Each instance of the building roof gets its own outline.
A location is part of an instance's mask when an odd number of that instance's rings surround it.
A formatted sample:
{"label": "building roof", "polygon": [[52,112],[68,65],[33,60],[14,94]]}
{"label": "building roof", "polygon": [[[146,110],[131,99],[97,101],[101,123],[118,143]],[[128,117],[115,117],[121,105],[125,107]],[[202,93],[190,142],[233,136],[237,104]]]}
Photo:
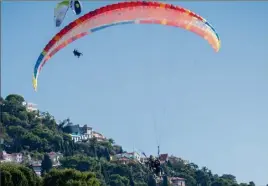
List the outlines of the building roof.
{"label": "building roof", "polygon": [[102,136],[102,134],[98,132],[94,131],[92,132],[95,134],[97,134]]}
{"label": "building roof", "polygon": [[81,137],[81,135],[71,134],[69,134],[73,137]]}
{"label": "building roof", "polygon": [[37,104],[29,102],[24,101],[22,104],[24,105],[31,106],[37,106]]}
{"label": "building roof", "polygon": [[88,124],[86,124],[82,127],[85,128],[86,127],[87,129],[91,129],[93,128],[86,125]]}
{"label": "building roof", "polygon": [[180,177],[170,177],[170,180],[174,181],[172,180],[176,181],[175,180],[185,181],[185,179]]}
{"label": "building roof", "polygon": [[80,134],[81,133],[79,125],[78,124],[76,125],[68,125],[64,127],[64,132],[75,134]]}
{"label": "building roof", "polygon": [[97,137],[95,136],[96,134],[98,139],[99,138],[105,139],[105,136],[98,132],[94,131],[92,131],[93,136]]}

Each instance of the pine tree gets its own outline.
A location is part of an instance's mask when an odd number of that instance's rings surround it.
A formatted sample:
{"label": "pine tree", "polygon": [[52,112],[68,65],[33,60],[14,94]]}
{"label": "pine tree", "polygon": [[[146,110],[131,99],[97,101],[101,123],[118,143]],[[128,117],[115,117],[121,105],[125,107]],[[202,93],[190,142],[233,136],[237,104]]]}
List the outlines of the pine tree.
{"label": "pine tree", "polygon": [[162,186],[170,186],[167,176],[165,176],[164,175],[163,180]]}
{"label": "pine tree", "polygon": [[149,178],[148,182],[148,186],[156,186],[156,184],[157,186],[156,181],[152,175],[150,175]]}
{"label": "pine tree", "polygon": [[41,168],[41,175],[42,175],[47,172],[50,172],[48,171],[52,168],[52,164],[53,165],[51,160],[48,154],[45,154],[44,157],[43,161],[42,159]]}
{"label": "pine tree", "polygon": [[135,183],[133,178],[132,169],[132,165],[130,168],[129,175],[129,179],[130,183],[129,181],[130,185],[131,186],[135,186]]}
{"label": "pine tree", "polygon": [[107,161],[110,161],[110,157],[111,159],[109,152],[107,148],[105,148],[105,152],[104,153]]}

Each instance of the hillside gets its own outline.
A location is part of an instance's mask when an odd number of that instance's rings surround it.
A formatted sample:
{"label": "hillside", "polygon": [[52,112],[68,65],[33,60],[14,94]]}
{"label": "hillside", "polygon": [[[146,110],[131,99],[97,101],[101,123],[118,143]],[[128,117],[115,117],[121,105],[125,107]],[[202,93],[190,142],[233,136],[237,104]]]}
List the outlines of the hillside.
{"label": "hillside", "polygon": [[[229,174],[219,175],[212,173],[212,171],[205,167],[199,168],[196,164],[186,162],[180,158],[173,157],[162,164],[163,169],[167,176],[157,184],[144,164],[133,161],[128,161],[123,163],[115,160],[117,154],[123,153],[122,147],[115,145],[112,139],[98,141],[95,137],[78,142],[74,142],[70,134],[68,133],[67,126],[72,126],[72,122],[68,119],[57,124],[56,119],[47,112],[33,111],[27,111],[23,96],[13,94],[1,99],[1,110],[0,137],[4,140],[0,149],[8,154],[21,153],[22,157],[20,164],[10,163],[5,163],[3,159],[3,155],[0,157],[2,161],[0,165],[1,171],[1,185],[10,186],[16,185],[27,186],[45,186],[49,185],[58,186],[72,185],[83,186],[105,185],[116,186],[135,186],[171,185],[168,181],[171,177],[185,180],[186,186],[255,186],[254,182],[247,183],[237,183],[235,176]],[[42,160],[42,177],[40,178],[33,172],[33,163],[25,157],[33,157],[30,159]],[[60,164],[52,168],[53,163],[48,154],[52,152],[56,152],[61,153]]]}

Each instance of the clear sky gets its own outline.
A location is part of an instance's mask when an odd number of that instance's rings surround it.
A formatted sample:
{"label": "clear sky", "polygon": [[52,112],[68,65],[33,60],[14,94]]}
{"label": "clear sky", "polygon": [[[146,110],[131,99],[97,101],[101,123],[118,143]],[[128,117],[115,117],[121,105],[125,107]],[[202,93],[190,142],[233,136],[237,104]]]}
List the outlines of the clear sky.
{"label": "clear sky", "polygon": [[[33,67],[41,51],[47,43],[60,29],[54,27],[53,13],[56,2],[2,2],[2,65],[2,97],[14,93],[23,95],[27,101],[36,103],[41,110],[48,111],[59,120],[69,117],[74,123],[87,124],[108,137],[112,137],[127,150],[137,149],[156,154],[158,141],[162,152],[176,155],[202,166],[206,166],[214,172],[219,174],[228,173],[234,174],[238,180],[247,182],[252,180],[259,185],[267,184],[268,160],[267,136],[268,122],[268,54],[267,49],[268,35],[268,2],[172,2],[200,14],[214,25],[222,40],[222,47],[219,53],[215,53],[205,40],[187,31],[172,27],[157,25],[123,25],[97,32],[73,43],[55,55],[46,65],[40,75],[38,92],[36,94],[31,86]],[[109,3],[110,2],[83,2],[84,13]],[[71,54],[75,47],[85,55],[78,59]],[[69,11],[65,24],[77,18]]]}

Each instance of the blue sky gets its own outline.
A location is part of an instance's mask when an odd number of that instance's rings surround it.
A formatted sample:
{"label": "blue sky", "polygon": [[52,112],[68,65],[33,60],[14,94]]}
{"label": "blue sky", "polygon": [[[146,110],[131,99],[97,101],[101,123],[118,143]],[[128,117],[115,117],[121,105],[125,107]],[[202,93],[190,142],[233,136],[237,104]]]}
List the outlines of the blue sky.
{"label": "blue sky", "polygon": [[[200,166],[206,166],[218,174],[229,173],[234,174],[238,180],[247,182],[253,179],[259,186],[268,183],[267,177],[268,167],[267,133],[268,125],[268,55],[267,50],[268,36],[267,13],[268,2],[177,2],[172,4],[180,5],[201,15],[213,24],[222,39],[222,47],[219,53],[215,53],[205,40],[185,30],[159,25],[127,25],[110,28],[90,35],[70,45],[55,55],[46,65],[40,75],[38,93],[34,92],[31,81],[34,64],[43,48],[47,43],[60,29],[54,27],[53,16],[54,2],[2,2],[2,54],[1,58],[2,72],[2,97],[14,92],[23,95],[27,101],[37,103],[41,110],[48,111],[59,120],[69,117],[74,123],[87,124],[109,137],[113,138],[127,150],[138,149],[143,150],[148,154],[152,153],[157,154],[157,140],[161,147],[161,151],[176,155],[196,163]],[[83,2],[84,13],[109,3],[110,2]],[[85,54],[79,59],[73,56],[72,51],[75,47]],[[70,12],[65,20],[65,24],[77,18]]]}

